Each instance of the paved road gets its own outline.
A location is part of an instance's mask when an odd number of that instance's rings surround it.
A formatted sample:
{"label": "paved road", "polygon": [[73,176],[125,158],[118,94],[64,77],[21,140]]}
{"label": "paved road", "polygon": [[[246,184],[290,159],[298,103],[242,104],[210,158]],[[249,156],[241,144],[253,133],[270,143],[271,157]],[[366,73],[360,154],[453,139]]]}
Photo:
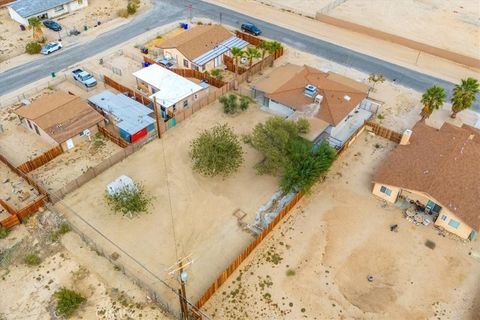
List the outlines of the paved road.
{"label": "paved road", "polygon": [[[0,94],[3,94],[47,76],[53,71],[58,71],[80,61],[130,39],[144,32],[175,20],[188,17],[189,13],[186,7],[189,3],[193,4],[192,16],[204,16],[218,21],[221,13],[222,22],[230,25],[239,26],[241,22],[246,21],[254,22],[262,29],[264,36],[277,40],[297,49],[311,53],[332,61],[357,69],[366,73],[379,72],[384,74],[387,79],[421,92],[433,84],[442,85],[449,93],[453,87],[452,83],[424,74],[366,55],[299,33],[267,23],[221,7],[198,0],[156,0],[153,9],[132,21],[95,39],[76,47],[66,49],[53,56],[33,61],[4,72],[0,74]],[[480,95],[474,107],[475,111],[480,111]]]}

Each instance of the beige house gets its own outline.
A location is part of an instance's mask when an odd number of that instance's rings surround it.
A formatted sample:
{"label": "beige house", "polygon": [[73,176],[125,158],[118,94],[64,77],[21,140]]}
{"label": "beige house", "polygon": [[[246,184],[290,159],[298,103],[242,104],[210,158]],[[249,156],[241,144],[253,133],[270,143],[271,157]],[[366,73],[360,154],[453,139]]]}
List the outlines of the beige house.
{"label": "beige house", "polygon": [[406,131],[400,144],[382,166],[373,179],[373,194],[389,202],[394,203],[401,199],[425,208],[425,212],[432,216],[435,224],[465,239],[473,240],[480,227],[480,130],[466,125],[459,127],[446,123],[438,130],[420,122],[415,125],[413,131]]}
{"label": "beige house", "polygon": [[101,115],[79,97],[60,91],[51,94],[47,94],[40,97],[30,104],[18,108],[14,111],[19,117],[23,125],[33,133],[38,135],[50,144],[55,145],[60,144],[64,151],[70,150],[77,144],[87,139],[98,131],[97,125],[105,119]]}
{"label": "beige house", "polygon": [[160,108],[163,117],[174,114],[192,106],[194,102],[207,94],[209,84],[203,83],[198,84],[183,77],[159,65],[153,64],[138,71],[133,74],[137,82],[137,87],[140,91],[149,95],[151,100],[156,102]]}
{"label": "beige house", "polygon": [[308,119],[312,127],[310,139],[315,142],[328,141],[332,146],[340,148],[343,144],[364,122],[372,116],[371,103],[367,98],[368,86],[362,83],[327,70],[321,70],[305,65],[297,65],[288,63],[277,68],[263,79],[254,85],[253,89],[256,100],[268,111],[277,115],[291,118],[300,116]]}
{"label": "beige house", "polygon": [[11,18],[21,24],[27,26],[28,24],[28,19],[32,17],[38,17],[41,19],[51,19],[83,8],[88,6],[88,0],[17,0],[8,6],[8,10]]}
{"label": "beige house", "polygon": [[234,47],[243,48],[249,45],[247,42],[237,37],[221,25],[204,25],[194,27],[172,38],[168,39],[158,46],[163,52],[164,59],[172,61],[177,68],[187,68],[202,71],[210,71],[223,65],[223,55],[230,55],[230,49]]}

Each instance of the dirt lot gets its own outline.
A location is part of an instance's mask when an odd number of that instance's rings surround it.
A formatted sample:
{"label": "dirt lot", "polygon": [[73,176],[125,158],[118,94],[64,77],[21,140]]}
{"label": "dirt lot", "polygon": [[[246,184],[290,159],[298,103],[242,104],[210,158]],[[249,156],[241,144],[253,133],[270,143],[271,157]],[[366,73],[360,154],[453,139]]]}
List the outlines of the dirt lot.
{"label": "dirt lot", "polygon": [[[0,319],[54,319],[55,300],[52,296],[55,291],[62,287],[66,287],[74,290],[86,297],[87,301],[71,319],[172,319],[147,299],[146,295],[107,260],[85,246],[78,235],[71,232],[63,235],[61,239],[53,241],[50,236],[57,226],[58,219],[48,212],[34,216],[26,225],[17,226],[8,237],[0,242],[0,266],[2,299],[0,301]],[[29,266],[25,264],[24,257],[31,253],[36,253],[41,259],[41,264],[37,266]]]}
{"label": "dirt lot", "polygon": [[[38,191],[35,188],[28,184],[28,182],[19,176],[6,165],[2,162],[0,162],[0,197],[13,207],[18,210],[24,208],[28,204],[36,199],[39,195]],[[4,218],[3,216],[0,216],[0,220]]]}
{"label": "dirt lot", "polygon": [[[416,226],[404,219],[400,209],[382,202],[371,195],[371,177],[394,146],[390,141],[364,133],[355,141],[350,150],[334,164],[325,182],[317,186],[310,196],[303,199],[290,215],[227,281],[207,304],[205,310],[219,319],[302,319],[475,319],[473,299],[479,294],[480,273],[480,262],[469,256],[469,251],[480,251],[480,242],[465,244],[439,236],[434,227]],[[427,248],[424,244],[427,239],[436,242],[435,250]],[[391,232],[389,226],[398,223],[399,232]],[[367,275],[373,275],[374,282],[367,281]]]}
{"label": "dirt lot", "polygon": [[[480,45],[480,2],[465,0],[455,1],[433,0],[422,1],[414,0],[392,1],[348,0],[332,9],[325,14],[338,18],[428,44],[470,56],[480,58],[480,53],[478,49]],[[273,6],[281,10],[294,12],[309,16],[315,17],[315,13],[333,2],[325,0],[256,0],[262,3]]]}
{"label": "dirt lot", "polygon": [[105,138],[101,134],[97,134],[91,141],[86,141],[83,143],[75,146],[75,148],[62,154],[46,164],[30,172],[31,176],[45,187],[47,191],[56,191],[86,172],[89,168],[94,167],[117,152],[122,148]]}
{"label": "dirt lot", "polygon": [[[257,208],[268,200],[277,189],[278,183],[274,177],[256,175],[253,166],[262,157],[249,146],[244,145],[245,161],[238,173],[228,178],[206,178],[192,172],[188,151],[190,142],[200,131],[210,127],[216,123],[230,123],[238,134],[248,133],[256,123],[265,121],[270,116],[252,105],[247,112],[232,117],[224,115],[219,105],[215,104],[203,109],[164,134],[161,140],[155,140],[120,163],[105,172],[65,198],[63,202],[109,238],[163,279],[169,277],[165,270],[180,257],[191,254],[195,262],[189,270],[188,297],[195,301],[217,276],[252,239],[250,234],[241,230],[234,214],[239,209],[247,214],[243,221],[249,223],[253,222]],[[107,184],[122,174],[127,175],[145,185],[146,190],[156,197],[151,214],[132,220],[114,215],[108,210],[103,199],[104,190]],[[66,211],[68,219],[76,218]]]}
{"label": "dirt lot", "polygon": [[[60,23],[64,29],[59,33],[65,46],[83,40],[87,38],[109,30],[129,21],[129,20],[117,16],[118,9],[126,7],[128,0],[90,0],[88,7],[54,19]],[[21,31],[18,23],[10,18],[7,8],[0,8],[0,25],[2,28],[2,32],[0,44],[0,69],[6,69],[18,64],[23,63],[34,58],[34,57],[24,54],[25,44],[32,40],[31,31]],[[48,41],[54,41],[58,40],[58,33],[43,27],[44,33]],[[151,5],[151,0],[142,0],[140,8],[136,15],[140,14],[148,9]],[[71,29],[77,29],[83,33],[79,36],[66,36]],[[102,22],[100,27],[94,27],[98,21]],[[88,26],[88,30],[84,33],[83,28],[84,25]],[[9,61],[10,58],[14,58]]]}

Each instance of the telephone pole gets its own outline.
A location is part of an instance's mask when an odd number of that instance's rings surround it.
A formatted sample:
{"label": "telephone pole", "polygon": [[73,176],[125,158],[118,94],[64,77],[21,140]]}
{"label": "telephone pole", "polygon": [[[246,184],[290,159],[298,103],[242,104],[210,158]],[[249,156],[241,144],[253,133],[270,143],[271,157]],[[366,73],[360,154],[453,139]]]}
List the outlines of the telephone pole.
{"label": "telephone pole", "polygon": [[[170,275],[176,274],[178,272],[180,284],[180,288],[178,289],[181,311],[182,315],[181,320],[188,320],[190,315],[189,304],[188,306],[186,291],[186,284],[188,275],[184,268],[190,266],[194,261],[190,259],[191,254],[190,254],[182,258],[177,261],[178,265],[176,263],[169,268],[167,270]],[[195,310],[191,310],[196,313]]]}

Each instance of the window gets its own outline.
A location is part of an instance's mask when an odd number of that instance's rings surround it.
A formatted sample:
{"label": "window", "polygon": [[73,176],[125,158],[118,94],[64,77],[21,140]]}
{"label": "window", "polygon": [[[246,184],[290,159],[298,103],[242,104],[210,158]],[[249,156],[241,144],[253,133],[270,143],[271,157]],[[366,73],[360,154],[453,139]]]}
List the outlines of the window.
{"label": "window", "polygon": [[30,121],[27,119],[28,127],[29,125],[30,129],[33,129]]}
{"label": "window", "polygon": [[189,67],[189,63],[188,60],[184,59],[183,62],[184,67],[188,68]]}
{"label": "window", "polygon": [[196,65],[192,65],[192,67],[194,70],[199,71],[199,67]]}
{"label": "window", "polygon": [[446,221],[447,217],[446,215],[442,215],[441,218],[442,221]]}
{"label": "window", "polygon": [[391,196],[392,190],[384,186],[381,186],[380,191],[382,193],[387,194],[385,195]]}
{"label": "window", "polygon": [[198,99],[198,95],[196,94],[194,94],[194,100],[197,100]]}
{"label": "window", "polygon": [[34,127],[37,134],[40,135],[40,132],[36,124],[34,124]]}
{"label": "window", "polygon": [[64,6],[63,5],[58,5],[60,6],[56,6],[54,9],[55,12],[63,11],[64,10]]}
{"label": "window", "polygon": [[205,71],[206,69],[205,65],[202,66],[202,71]]}
{"label": "window", "polygon": [[450,226],[456,229],[460,226],[460,223],[458,221],[451,219],[450,220],[448,224]]}
{"label": "window", "polygon": [[183,108],[188,107],[188,100],[184,100],[183,103],[183,107],[185,107]]}

